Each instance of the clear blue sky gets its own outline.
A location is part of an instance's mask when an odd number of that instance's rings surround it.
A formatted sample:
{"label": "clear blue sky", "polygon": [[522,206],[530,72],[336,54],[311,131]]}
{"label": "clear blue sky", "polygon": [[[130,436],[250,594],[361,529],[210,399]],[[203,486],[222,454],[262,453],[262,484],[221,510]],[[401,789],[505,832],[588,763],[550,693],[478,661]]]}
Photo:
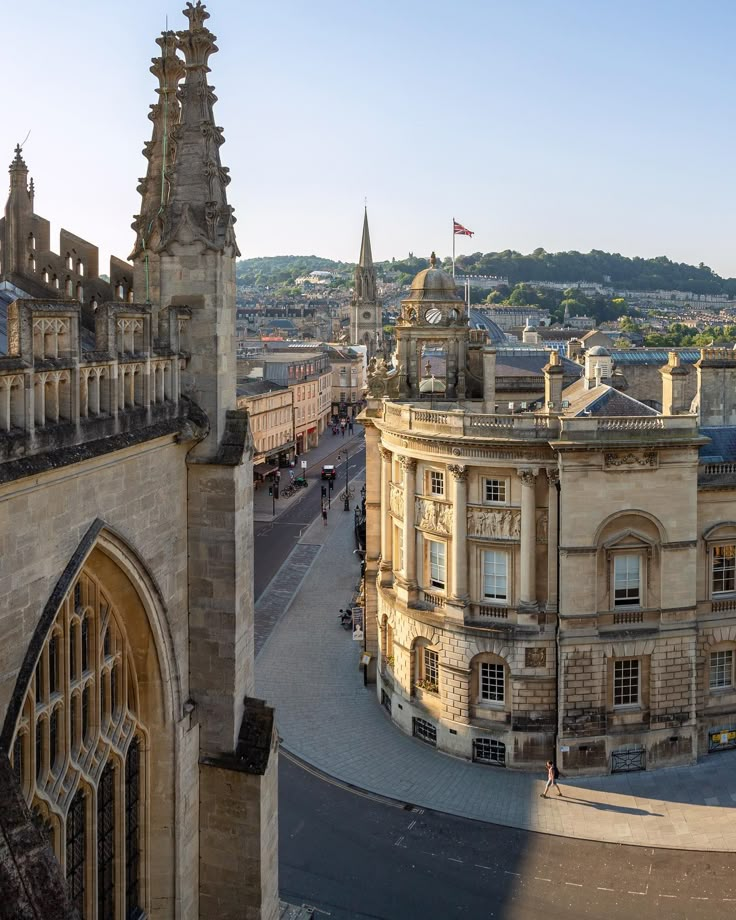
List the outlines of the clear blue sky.
{"label": "clear blue sky", "polygon": [[[209,24],[221,49],[211,60],[217,121],[224,129],[223,163],[231,169],[230,201],[236,208],[238,240],[244,256],[312,254],[347,260],[357,259],[364,197],[368,199],[374,257],[450,252],[452,216],[477,233],[472,240],[458,237],[458,252],[545,248],[549,251],[592,248],[706,264],[723,274],[736,275],[734,159],[736,148],[734,57],[736,5],[732,0],[503,0],[211,0]],[[5,3],[2,26],[6,88],[3,101],[5,160],[9,165],[14,144],[31,131],[24,154],[37,186],[36,209],[52,221],[53,240],[61,225],[99,244],[104,265],[111,251],[126,258],[132,246],[131,218],[138,208],[136,185],[146,166],[140,150],[151,134],[147,114],[157,84],[147,69],[168,14],[169,28],[184,28],[183,3],[169,0],[74,0],[68,2]]]}

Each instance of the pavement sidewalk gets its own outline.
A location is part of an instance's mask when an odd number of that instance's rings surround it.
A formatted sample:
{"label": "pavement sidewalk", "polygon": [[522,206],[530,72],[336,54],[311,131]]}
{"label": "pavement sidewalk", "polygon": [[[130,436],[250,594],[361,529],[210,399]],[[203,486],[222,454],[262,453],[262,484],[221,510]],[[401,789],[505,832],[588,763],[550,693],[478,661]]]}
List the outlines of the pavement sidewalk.
{"label": "pavement sidewalk", "polygon": [[[307,476],[310,488],[319,481],[322,464],[334,462],[336,455],[347,447],[350,452],[358,446],[357,442],[362,442],[363,427],[354,423],[354,433],[333,435],[329,427],[323,433],[317,446],[299,456],[297,463],[293,469],[296,477],[302,473],[301,460],[307,460]],[[269,522],[273,520],[274,500],[268,493],[269,481],[258,484],[254,489],[254,521],[259,522]],[[281,497],[275,501],[276,518],[295,503],[300,497],[299,491],[289,499]],[[281,487],[289,484],[288,467],[281,470]],[[343,488],[343,483],[335,482],[333,494],[333,500]]]}
{"label": "pavement sidewalk", "polygon": [[476,764],[442,754],[396,728],[377,701],[375,686],[364,687],[359,663],[360,649],[338,622],[338,609],[349,604],[359,575],[359,557],[354,552],[353,513],[332,511],[326,528],[319,519],[309,528],[256,604],[256,624],[265,627],[256,664],[257,694],[276,707],[278,729],[287,750],[325,773],[361,789],[430,809],[507,826],[577,838],[653,847],[736,852],[736,751],[711,755],[695,766],[562,781],[563,798],[541,799],[544,777]]}

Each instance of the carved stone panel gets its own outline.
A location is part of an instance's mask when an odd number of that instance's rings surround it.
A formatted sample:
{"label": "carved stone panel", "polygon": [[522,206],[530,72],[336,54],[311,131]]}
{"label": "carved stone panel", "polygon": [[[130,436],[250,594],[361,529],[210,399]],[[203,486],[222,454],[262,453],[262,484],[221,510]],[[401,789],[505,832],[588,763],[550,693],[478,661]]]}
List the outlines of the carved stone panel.
{"label": "carved stone panel", "polygon": [[534,668],[541,668],[546,667],[546,648],[542,647],[527,647],[525,650],[525,667]]}
{"label": "carved stone panel", "polygon": [[520,536],[520,526],[521,522],[520,509],[513,508],[497,509],[491,509],[471,506],[467,510],[467,530],[468,536],[518,540]]}
{"label": "carved stone panel", "polygon": [[643,451],[609,451],[604,454],[604,469],[656,469],[658,466],[658,455],[656,450],[645,450]]}
{"label": "carved stone panel", "polygon": [[450,505],[427,498],[417,497],[415,501],[415,519],[417,528],[448,536],[451,535],[453,520],[453,510]]}
{"label": "carved stone panel", "polygon": [[404,519],[404,491],[402,487],[394,483],[389,483],[389,500],[390,510],[394,517],[400,520]]}
{"label": "carved stone panel", "polygon": [[548,543],[548,513],[545,509],[537,512],[536,527],[536,541],[539,543]]}

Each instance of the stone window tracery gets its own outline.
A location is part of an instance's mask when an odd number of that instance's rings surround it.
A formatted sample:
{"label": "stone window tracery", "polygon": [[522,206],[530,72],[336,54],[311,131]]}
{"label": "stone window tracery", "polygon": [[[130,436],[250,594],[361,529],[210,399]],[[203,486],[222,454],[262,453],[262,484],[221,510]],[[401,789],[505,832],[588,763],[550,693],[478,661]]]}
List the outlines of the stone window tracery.
{"label": "stone window tracery", "polygon": [[13,766],[29,806],[50,825],[56,852],[66,876],[72,900],[81,918],[143,917],[141,909],[141,861],[143,857],[146,798],[141,776],[144,762],[145,730],[137,716],[137,678],[131,649],[122,617],[91,573],[83,571],[65,598],[44,643],[22,708],[11,750]]}

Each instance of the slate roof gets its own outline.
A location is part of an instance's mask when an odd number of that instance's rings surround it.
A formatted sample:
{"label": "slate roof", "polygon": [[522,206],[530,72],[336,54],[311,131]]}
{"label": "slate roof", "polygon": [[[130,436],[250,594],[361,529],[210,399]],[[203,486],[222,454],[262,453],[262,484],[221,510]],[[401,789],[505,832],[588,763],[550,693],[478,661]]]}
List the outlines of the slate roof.
{"label": "slate roof", "polygon": [[[523,348],[506,348],[502,347],[497,349],[496,358],[496,377],[543,377],[543,368],[549,363],[550,353],[547,349]],[[560,360],[563,367],[564,375],[569,378],[576,378],[581,376],[583,372],[582,366],[573,361],[561,356]]]}
{"label": "slate roof", "polygon": [[240,378],[237,383],[237,396],[241,397],[256,396],[278,391],[288,390],[288,387],[278,383],[258,378]]}
{"label": "slate roof", "polygon": [[568,402],[568,406],[563,410],[566,416],[577,417],[585,416],[606,417],[657,416],[661,413],[604,383],[586,390],[584,379],[580,379],[563,391],[563,400]]}
{"label": "slate roof", "polygon": [[664,348],[660,349],[650,348],[637,348],[635,349],[610,349],[610,354],[615,363],[620,366],[625,365],[655,365],[660,367],[668,363],[670,350],[677,352],[683,364],[691,364],[700,359],[700,348]]}
{"label": "slate roof", "polygon": [[736,462],[736,426],[730,426],[714,427],[708,426],[700,428],[700,433],[711,439],[711,443],[701,446],[699,450],[699,458],[701,462],[715,463],[722,462]]}

